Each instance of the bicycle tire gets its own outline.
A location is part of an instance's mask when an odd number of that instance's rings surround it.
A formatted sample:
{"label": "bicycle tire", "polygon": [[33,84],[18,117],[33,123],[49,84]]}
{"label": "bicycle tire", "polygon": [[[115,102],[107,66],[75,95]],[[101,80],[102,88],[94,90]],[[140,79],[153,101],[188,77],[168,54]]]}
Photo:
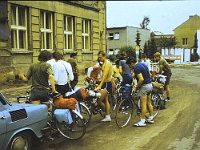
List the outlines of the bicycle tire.
{"label": "bicycle tire", "polygon": [[73,121],[71,124],[69,124],[65,122],[60,122],[56,121],[56,127],[57,129],[63,137],[73,140],[76,140],[81,138],[85,135],[86,131],[86,127],[82,116],[77,112],[75,111],[71,111],[71,113]]}
{"label": "bicycle tire", "polygon": [[88,108],[91,113],[91,117],[93,113],[93,115],[95,115],[99,113],[103,118],[105,117],[105,113],[104,112],[100,107],[99,105],[95,105],[91,102],[92,100],[92,98],[89,98],[84,101],[85,104]]}
{"label": "bicycle tire", "polygon": [[160,109],[160,99],[161,101],[159,94],[153,93],[151,96],[151,100],[153,108],[154,114],[153,118],[154,117],[155,118],[157,116]]}
{"label": "bicycle tire", "polygon": [[132,117],[133,113],[133,102],[131,100],[127,99],[123,99],[118,105],[116,110],[115,121],[118,127],[121,128],[125,127],[129,122]]}
{"label": "bicycle tire", "polygon": [[82,102],[79,103],[80,113],[83,117],[84,122],[86,127],[88,127],[91,121],[91,117],[92,115],[88,107]]}

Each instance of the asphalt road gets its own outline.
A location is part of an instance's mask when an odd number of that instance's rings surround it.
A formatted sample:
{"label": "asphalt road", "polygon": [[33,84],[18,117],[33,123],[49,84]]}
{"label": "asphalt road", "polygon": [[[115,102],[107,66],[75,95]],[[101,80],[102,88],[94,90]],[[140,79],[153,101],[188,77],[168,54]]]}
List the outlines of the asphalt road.
{"label": "asphalt road", "polygon": [[[44,150],[111,150],[182,150],[200,150],[200,115],[199,111],[200,103],[200,97],[199,93],[200,85],[200,67],[188,67],[186,68],[172,68],[173,74],[171,80],[171,101],[167,103],[167,107],[165,110],[161,110],[155,120],[155,124],[149,124],[145,127],[133,127],[133,124],[137,122],[140,119],[137,117],[133,117],[127,127],[120,129],[117,126],[113,118],[111,122],[107,123],[101,123],[100,120],[102,119],[100,115],[93,116],[90,126],[87,128],[87,132],[83,138],[79,140],[72,141],[64,138],[60,136],[53,141],[45,141],[42,145],[41,149]],[[23,85],[25,86],[13,87],[1,88],[1,92],[5,95],[6,98],[12,101],[16,101],[16,94],[23,93],[30,85]]]}

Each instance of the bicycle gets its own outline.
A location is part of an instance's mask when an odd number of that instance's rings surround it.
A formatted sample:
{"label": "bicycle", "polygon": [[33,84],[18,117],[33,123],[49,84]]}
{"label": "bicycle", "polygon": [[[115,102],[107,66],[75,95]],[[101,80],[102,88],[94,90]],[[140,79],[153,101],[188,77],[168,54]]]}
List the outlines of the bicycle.
{"label": "bicycle", "polygon": [[98,96],[99,98],[101,95],[100,91],[95,91],[96,86],[96,82],[94,80],[86,78],[84,82],[85,86],[87,82],[88,84],[89,85],[85,88],[87,91],[88,95],[86,99],[84,99],[84,102],[85,104],[89,109],[91,113],[91,117],[90,115],[91,118],[92,114],[95,115],[100,114],[104,119],[105,115],[104,112],[97,103]]}
{"label": "bicycle", "polygon": [[[121,128],[125,127],[129,122],[132,117],[134,111],[134,109],[137,115],[137,116],[141,117],[140,97],[137,92],[132,89],[132,85],[126,85],[121,87],[121,92],[119,96],[120,97],[118,102],[115,117],[115,121],[118,127]],[[159,109],[156,104],[155,106],[154,103],[152,103],[153,107],[153,112],[154,116],[153,117],[155,118],[157,116]],[[146,117],[147,119],[149,116],[149,112],[147,112]],[[126,87],[126,91],[125,89]]]}
{"label": "bicycle", "polygon": [[91,114],[92,116],[90,109],[86,106],[85,102],[81,99],[81,101],[78,97],[77,99],[76,93],[78,91],[74,91],[72,90],[71,92],[67,92],[65,96],[65,98],[72,98],[70,97],[76,98],[78,101],[78,109],[77,109],[78,111],[83,117],[86,128],[87,127],[90,125],[91,119]]}
{"label": "bicycle", "polygon": [[152,103],[156,106],[160,108],[158,109],[164,109],[165,107],[165,98],[164,100],[165,91],[164,86],[166,79],[167,76],[161,75],[162,74],[158,74],[152,77],[153,90],[151,95]]}
{"label": "bicycle", "polygon": [[[47,106],[51,106],[51,107],[48,111],[49,117],[48,115],[47,127],[45,127],[42,131],[44,135],[44,137],[47,137],[53,140],[54,139],[50,137],[55,134],[53,133],[58,133],[62,135],[64,137],[69,139],[74,140],[82,138],[85,134],[86,132],[86,128],[84,120],[82,115],[78,112],[78,108],[74,109],[76,110],[68,109],[59,109],[55,107],[54,102],[59,96],[60,98],[60,94],[57,94],[55,95],[51,93],[50,95],[51,99],[47,102],[41,102],[41,104],[46,104]],[[31,103],[30,98],[30,91],[26,91],[27,94],[24,96],[18,96],[17,98],[17,102],[19,103],[23,102],[19,100],[22,98],[25,99],[24,103]]]}

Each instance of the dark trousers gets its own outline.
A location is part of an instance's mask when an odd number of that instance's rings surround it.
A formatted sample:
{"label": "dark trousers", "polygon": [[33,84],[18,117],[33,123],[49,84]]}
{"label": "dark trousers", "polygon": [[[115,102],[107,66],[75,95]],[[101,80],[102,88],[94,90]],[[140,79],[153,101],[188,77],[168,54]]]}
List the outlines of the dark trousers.
{"label": "dark trousers", "polygon": [[31,88],[30,99],[31,101],[35,101],[40,100],[42,102],[46,102],[50,100],[49,91],[48,89],[40,88],[33,88],[32,90]]}
{"label": "dark trousers", "polygon": [[72,81],[70,81],[71,88],[74,90],[74,87],[77,85],[78,81],[78,74],[77,73],[73,73],[74,75],[74,80]]}
{"label": "dark trousers", "polygon": [[64,85],[54,85],[56,86],[56,90],[64,96],[65,96],[65,94],[69,91],[70,87],[69,89],[69,84],[68,83]]}

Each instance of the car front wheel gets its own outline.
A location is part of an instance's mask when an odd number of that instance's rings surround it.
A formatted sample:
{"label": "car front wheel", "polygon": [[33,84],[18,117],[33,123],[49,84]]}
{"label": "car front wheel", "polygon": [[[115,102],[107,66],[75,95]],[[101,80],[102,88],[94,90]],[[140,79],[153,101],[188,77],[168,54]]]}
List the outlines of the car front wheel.
{"label": "car front wheel", "polygon": [[21,149],[26,150],[31,150],[32,141],[31,136],[28,132],[23,132],[16,134],[12,139],[8,147],[8,150],[23,150]]}

